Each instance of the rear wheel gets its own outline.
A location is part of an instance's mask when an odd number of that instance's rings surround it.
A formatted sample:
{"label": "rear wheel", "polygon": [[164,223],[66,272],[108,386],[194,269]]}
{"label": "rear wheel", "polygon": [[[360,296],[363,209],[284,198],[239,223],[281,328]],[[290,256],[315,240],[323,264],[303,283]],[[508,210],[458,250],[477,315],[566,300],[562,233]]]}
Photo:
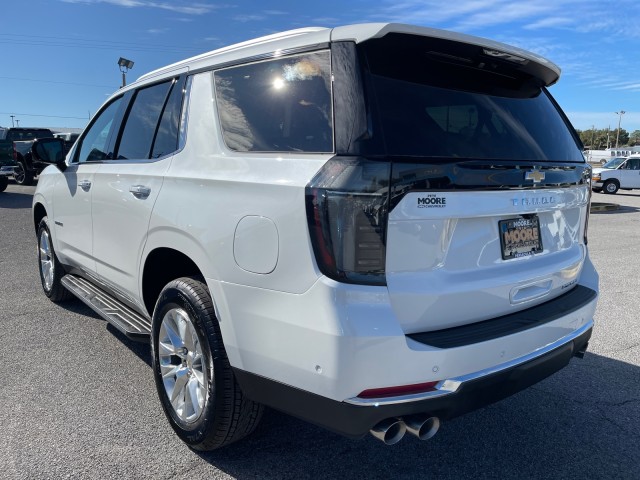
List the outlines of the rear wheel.
{"label": "rear wheel", "polygon": [[212,300],[205,284],[193,278],[181,278],[171,282],[164,287],[156,304],[153,316],[152,337],[153,369],[157,389],[163,409],[173,429],[182,440],[195,450],[212,450],[225,446],[250,434],[257,427],[264,407],[244,397],[235,379],[225,351]]}
{"label": "rear wheel", "polygon": [[27,169],[25,164],[23,160],[19,160],[14,170],[14,179],[16,183],[20,185],[29,186],[33,184],[34,177],[32,172]]}
{"label": "rear wheel", "polygon": [[46,216],[39,223],[38,235],[38,259],[40,278],[45,295],[54,302],[61,302],[74,297],[62,284],[61,280],[65,273],[62,266],[56,257]]}
{"label": "rear wheel", "polygon": [[5,176],[0,176],[0,192],[2,192],[7,188],[8,184],[8,178]]}
{"label": "rear wheel", "polygon": [[603,187],[603,191],[608,194],[614,194],[618,192],[619,186],[617,182],[613,180],[609,180],[604,183]]}

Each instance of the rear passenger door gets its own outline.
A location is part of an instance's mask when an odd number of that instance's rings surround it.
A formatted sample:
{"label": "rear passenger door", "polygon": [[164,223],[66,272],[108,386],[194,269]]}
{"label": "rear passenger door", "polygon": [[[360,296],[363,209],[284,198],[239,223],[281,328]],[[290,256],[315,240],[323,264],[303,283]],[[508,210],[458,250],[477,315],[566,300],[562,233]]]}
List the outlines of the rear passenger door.
{"label": "rear passenger door", "polygon": [[113,159],[104,162],[95,176],[92,202],[93,218],[93,250],[96,263],[96,271],[100,279],[125,300],[136,304],[139,292],[137,275],[142,251],[146,242],[150,215],[163,183],[164,176],[178,147],[179,123],[182,107],[184,78],[175,78],[135,91],[118,136]]}

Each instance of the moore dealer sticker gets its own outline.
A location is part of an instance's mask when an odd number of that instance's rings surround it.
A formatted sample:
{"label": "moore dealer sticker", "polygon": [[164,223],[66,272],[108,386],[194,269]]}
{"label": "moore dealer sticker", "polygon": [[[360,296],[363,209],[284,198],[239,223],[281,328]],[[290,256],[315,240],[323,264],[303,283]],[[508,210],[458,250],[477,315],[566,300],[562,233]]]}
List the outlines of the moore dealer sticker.
{"label": "moore dealer sticker", "polygon": [[440,194],[426,194],[428,195],[421,196],[417,198],[417,208],[444,208],[448,205],[446,204],[447,199],[444,195]]}
{"label": "moore dealer sticker", "polygon": [[533,255],[542,251],[543,249],[540,231],[539,220],[537,215],[532,215],[525,218],[519,218],[499,221],[499,228],[502,251],[502,258],[505,260]]}

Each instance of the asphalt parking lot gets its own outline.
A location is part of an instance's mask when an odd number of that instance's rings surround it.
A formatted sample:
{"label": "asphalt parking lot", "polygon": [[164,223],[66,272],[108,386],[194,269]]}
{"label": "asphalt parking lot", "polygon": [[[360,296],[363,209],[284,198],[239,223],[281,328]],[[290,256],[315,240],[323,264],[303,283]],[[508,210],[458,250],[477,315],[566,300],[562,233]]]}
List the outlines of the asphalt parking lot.
{"label": "asphalt parking lot", "polygon": [[150,350],[146,345],[130,342],[78,301],[55,306],[42,293],[37,270],[35,233],[29,215],[34,188],[11,185],[0,196],[0,424],[0,478],[184,478],[293,479],[316,478],[640,478],[640,297],[637,293],[640,261],[640,191],[622,192],[614,196],[594,193],[594,202],[612,201],[621,205],[619,210],[591,214],[589,233],[591,256],[601,276],[601,295],[596,317],[596,329],[584,360],[574,359],[567,368],[529,389],[499,403],[443,424],[437,436],[423,443],[408,435],[396,446],[386,446],[369,436],[354,442],[274,411],[268,411],[258,431],[245,441],[214,453],[196,454],[179,441],[162,414],[150,368]]}

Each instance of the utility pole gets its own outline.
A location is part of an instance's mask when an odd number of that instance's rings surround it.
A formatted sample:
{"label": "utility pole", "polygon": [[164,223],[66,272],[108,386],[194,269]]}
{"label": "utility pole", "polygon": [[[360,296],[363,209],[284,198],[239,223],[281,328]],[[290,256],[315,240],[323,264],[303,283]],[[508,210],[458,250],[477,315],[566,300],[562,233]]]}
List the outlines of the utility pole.
{"label": "utility pole", "polygon": [[12,127],[15,127],[14,120],[15,115],[14,117],[14,115],[10,115],[10,116],[12,120]]}
{"label": "utility pole", "polygon": [[616,141],[616,149],[618,148],[619,138],[622,114],[623,116],[626,112],[622,110],[619,111],[621,112],[613,112],[618,115],[619,115],[619,119],[617,132]]}

